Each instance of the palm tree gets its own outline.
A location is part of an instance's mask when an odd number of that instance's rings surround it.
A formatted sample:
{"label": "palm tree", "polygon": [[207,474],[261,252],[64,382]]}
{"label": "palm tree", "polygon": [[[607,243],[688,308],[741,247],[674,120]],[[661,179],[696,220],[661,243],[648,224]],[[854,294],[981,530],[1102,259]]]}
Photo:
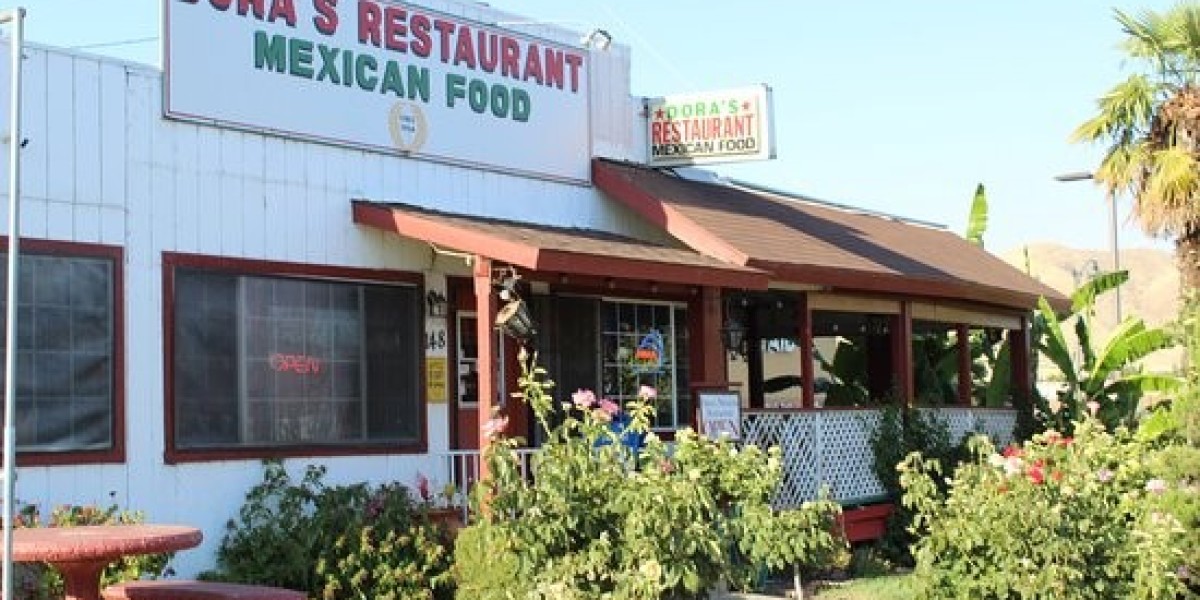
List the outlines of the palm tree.
{"label": "palm tree", "polygon": [[1123,45],[1126,54],[1143,68],[1098,99],[1098,113],[1078,127],[1072,137],[1074,141],[1108,142],[1109,148],[1093,176],[1112,195],[1128,193],[1133,197],[1133,217],[1149,235],[1174,238],[1184,289],[1195,289],[1200,282],[1200,98],[1200,4],[1183,4],[1162,12],[1146,11],[1135,17],[1116,10],[1116,18],[1128,36]]}

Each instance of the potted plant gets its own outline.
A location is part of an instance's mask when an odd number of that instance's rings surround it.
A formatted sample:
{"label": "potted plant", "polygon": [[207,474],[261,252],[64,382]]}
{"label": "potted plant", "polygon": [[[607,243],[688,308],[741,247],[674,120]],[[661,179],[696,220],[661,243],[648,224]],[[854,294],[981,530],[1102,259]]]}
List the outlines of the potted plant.
{"label": "potted plant", "polygon": [[415,489],[420,505],[429,521],[444,527],[452,537],[465,525],[465,514],[464,505],[459,501],[458,490],[453,483],[447,483],[435,494],[431,489],[430,481],[424,474],[417,474]]}

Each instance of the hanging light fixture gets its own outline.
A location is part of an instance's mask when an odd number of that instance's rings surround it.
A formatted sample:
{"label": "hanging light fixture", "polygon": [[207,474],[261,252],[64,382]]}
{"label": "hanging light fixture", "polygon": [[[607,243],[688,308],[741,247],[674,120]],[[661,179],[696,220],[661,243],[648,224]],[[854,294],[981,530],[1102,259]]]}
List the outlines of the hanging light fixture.
{"label": "hanging light fixture", "polygon": [[[726,306],[725,313],[725,319],[721,329],[721,335],[722,341],[726,349],[733,353],[743,355],[746,353],[745,348],[747,331],[746,327],[734,312],[733,302],[731,298]],[[747,303],[743,297],[741,304],[744,307]]]}
{"label": "hanging light fixture", "polygon": [[500,271],[497,284],[499,298],[507,303],[497,313],[496,317],[495,328],[508,336],[521,341],[526,341],[537,335],[536,327],[529,312],[528,305],[520,296],[517,291],[517,287],[520,277],[513,267],[509,267]]}
{"label": "hanging light fixture", "polygon": [[515,339],[524,341],[533,338],[536,334],[536,327],[529,313],[527,304],[518,297],[511,300],[498,311],[496,318],[496,328],[506,335]]}

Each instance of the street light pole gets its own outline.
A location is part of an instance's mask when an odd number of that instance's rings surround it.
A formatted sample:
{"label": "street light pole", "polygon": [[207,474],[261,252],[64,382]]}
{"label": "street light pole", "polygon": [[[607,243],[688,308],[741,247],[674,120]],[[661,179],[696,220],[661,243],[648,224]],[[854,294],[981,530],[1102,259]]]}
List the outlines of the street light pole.
{"label": "street light pole", "polygon": [[[1121,270],[1120,252],[1118,234],[1117,201],[1115,192],[1109,191],[1107,195],[1110,223],[1109,222],[1110,246],[1114,273]],[[1096,179],[1092,172],[1073,172],[1055,176],[1054,179],[1061,182],[1067,182],[1091,180]],[[1115,312],[1117,324],[1121,323],[1123,319],[1120,286],[1114,288]]]}

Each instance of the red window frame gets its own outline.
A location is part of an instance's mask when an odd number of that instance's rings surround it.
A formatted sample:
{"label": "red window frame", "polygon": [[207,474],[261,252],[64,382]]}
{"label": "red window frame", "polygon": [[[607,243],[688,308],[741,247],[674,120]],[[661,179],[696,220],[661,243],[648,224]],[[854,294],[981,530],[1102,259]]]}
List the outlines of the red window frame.
{"label": "red window frame", "polygon": [[373,443],[302,445],[271,447],[195,449],[181,449],[176,446],[175,433],[174,366],[174,311],[175,271],[179,268],[191,268],[249,276],[325,279],[348,283],[379,284],[407,284],[417,287],[418,298],[424,298],[422,274],[400,271],[295,263],[168,252],[164,252],[162,261],[163,275],[163,322],[164,344],[163,360],[165,411],[164,415],[165,437],[164,461],[169,464],[245,459],[413,454],[426,453],[428,446],[428,427],[427,408],[424,396],[425,384],[425,368],[419,368],[418,416],[420,423],[418,441],[410,443]]}
{"label": "red window frame", "polygon": [[[19,242],[18,253],[51,256],[106,259],[112,262],[113,315],[112,366],[113,373],[112,390],[112,443],[109,448],[94,450],[70,450],[58,452],[32,451],[18,451],[17,466],[46,466],[121,463],[125,462],[125,404],[124,283],[124,251],[123,247],[90,243],[26,238],[22,237]],[[0,250],[7,254],[10,244],[9,236],[1,236],[0,241]]]}

